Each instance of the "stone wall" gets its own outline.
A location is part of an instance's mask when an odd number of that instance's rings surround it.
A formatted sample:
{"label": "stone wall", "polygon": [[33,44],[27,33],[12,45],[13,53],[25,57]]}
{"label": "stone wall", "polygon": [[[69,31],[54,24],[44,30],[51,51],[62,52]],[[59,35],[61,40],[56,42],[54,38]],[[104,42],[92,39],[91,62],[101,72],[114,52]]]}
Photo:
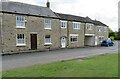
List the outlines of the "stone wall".
{"label": "stone wall", "polygon": [[[84,23],[80,23],[80,29],[73,29],[73,25],[72,21],[69,21],[69,26],[68,24],[69,30],[69,34],[68,39],[69,37],[69,43],[68,44],[69,48],[72,48],[75,47],[73,48],[78,47],[83,47],[84,45]],[[79,35],[78,40],[79,41],[75,43],[71,43],[70,40],[70,34],[78,34]]]}
{"label": "stone wall", "polygon": [[[60,48],[60,36],[59,21],[58,19],[52,19],[51,17],[52,29],[50,30],[45,30],[44,27],[44,18],[40,17],[30,16],[25,16],[25,18],[27,21],[25,25],[26,28],[21,28],[23,29],[16,28],[16,14],[3,14],[3,37],[4,35],[3,40],[3,44],[4,52],[14,52],[12,53],[16,52],[25,51],[29,51],[31,48],[30,34],[32,33],[36,33],[37,35],[37,50],[43,51],[44,49],[45,51],[48,46],[46,48],[46,45],[44,43],[44,38],[46,34],[52,35],[51,36],[52,44],[49,46],[50,50],[56,49]],[[26,44],[26,46],[16,46],[16,34],[22,34],[20,33],[25,34]]]}

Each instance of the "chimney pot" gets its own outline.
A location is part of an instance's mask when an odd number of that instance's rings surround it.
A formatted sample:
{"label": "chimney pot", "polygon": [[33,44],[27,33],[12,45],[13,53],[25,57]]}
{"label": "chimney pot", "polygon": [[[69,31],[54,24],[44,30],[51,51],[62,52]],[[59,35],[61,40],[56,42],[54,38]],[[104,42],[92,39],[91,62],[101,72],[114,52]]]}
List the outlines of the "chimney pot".
{"label": "chimney pot", "polygon": [[50,8],[50,4],[49,0],[47,0],[47,4],[46,4],[48,8]]}

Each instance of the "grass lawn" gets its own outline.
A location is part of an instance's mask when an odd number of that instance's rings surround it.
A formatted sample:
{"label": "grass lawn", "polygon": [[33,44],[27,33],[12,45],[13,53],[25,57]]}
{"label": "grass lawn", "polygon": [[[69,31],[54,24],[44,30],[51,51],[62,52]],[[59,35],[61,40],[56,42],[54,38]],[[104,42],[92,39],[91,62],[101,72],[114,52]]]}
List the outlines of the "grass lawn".
{"label": "grass lawn", "polygon": [[0,71],[0,79],[2,78],[2,73]]}
{"label": "grass lawn", "polygon": [[87,58],[83,60],[82,61],[78,59],[74,60],[64,61],[51,63],[49,64],[39,65],[35,65],[30,67],[20,68],[15,69],[4,72],[3,72],[2,76],[5,77],[118,77],[118,54],[110,54],[108,55],[100,56]]}

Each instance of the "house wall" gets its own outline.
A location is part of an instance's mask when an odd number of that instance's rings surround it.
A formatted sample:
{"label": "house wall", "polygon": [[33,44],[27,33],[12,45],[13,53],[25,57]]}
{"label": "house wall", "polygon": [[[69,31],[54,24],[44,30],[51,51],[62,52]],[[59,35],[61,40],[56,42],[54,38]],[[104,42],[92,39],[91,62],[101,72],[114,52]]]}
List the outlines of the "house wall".
{"label": "house wall", "polygon": [[0,13],[0,53],[2,53],[2,38],[1,34],[2,26],[2,13]]}
{"label": "house wall", "polygon": [[107,40],[108,38],[108,27],[107,27],[107,31],[105,33],[103,30],[105,29],[103,28],[107,26],[101,26],[102,27],[102,31],[101,32],[98,31],[98,27],[100,26],[97,25],[95,25],[95,36],[97,36],[98,38],[98,46],[100,43],[99,37],[101,36],[104,36],[104,40]]}
{"label": "house wall", "polygon": [[[66,36],[67,38],[67,47],[70,48],[80,47],[84,47],[85,36],[85,32],[87,34],[94,34],[95,31],[95,36],[97,36],[98,38],[98,44],[100,44],[99,39],[99,36],[104,36],[104,39],[107,39],[108,37],[108,29],[107,32],[98,32],[98,26],[92,27],[92,30],[85,30],[85,31],[83,30],[87,27],[85,27],[85,23],[81,23],[80,25],[80,29],[73,29],[73,25],[72,21],[68,21],[68,25],[66,29],[61,29],[60,26],[60,21],[59,19],[55,19],[51,18],[52,25],[52,29],[50,30],[45,30],[44,27],[44,19],[43,17],[27,16],[24,15],[27,21],[25,25],[26,28],[20,29],[16,28],[16,14],[11,14],[3,13],[3,19],[2,17],[3,22],[2,20],[3,27],[2,32],[3,30],[3,45],[1,48],[1,41],[0,42],[0,52],[3,47],[3,52],[5,53],[9,53],[10,51],[10,53],[26,51],[31,51],[30,48],[31,50],[31,45],[30,34],[34,33],[37,34],[37,50],[43,51],[45,50],[49,50],[60,49],[61,47],[61,38],[62,36]],[[25,34],[26,44],[26,46],[16,46],[16,34],[21,34],[21,33]],[[74,43],[71,43],[70,40],[70,34],[77,34],[79,35],[78,42]],[[50,45],[45,45],[44,43],[44,39],[45,35],[49,35],[51,36],[51,40],[52,44]],[[90,40],[87,40],[91,46],[91,43],[96,42],[94,41],[90,42],[90,41],[95,39],[94,38],[95,37],[90,38]],[[0,33],[1,35],[1,31]],[[1,40],[1,38],[0,39]]]}
{"label": "house wall", "polygon": [[[68,47],[71,48],[80,47],[84,47],[84,23],[81,23],[80,25],[80,29],[73,29],[73,25],[72,21],[69,21],[68,24],[69,29],[68,32],[69,32],[68,36],[69,34],[68,39],[69,37],[68,42]],[[78,34],[79,36],[78,42],[74,43],[71,43],[70,40],[70,34]]]}
{"label": "house wall", "polygon": [[[51,19],[52,21],[51,20],[52,24],[52,29],[50,30],[45,30],[44,27],[44,18],[40,17],[29,16],[25,16],[25,17],[27,21],[26,26],[25,24],[26,28],[24,29],[20,29],[16,28],[16,14],[8,14],[4,13],[3,16],[3,37],[4,35],[3,40],[3,46],[4,52],[11,52],[15,53],[13,52],[26,51],[30,51],[28,50],[32,48],[31,47],[30,34],[32,33],[36,33],[37,35],[37,46],[38,50],[42,50],[41,51],[48,49],[46,48],[49,48],[49,50],[58,49],[60,46],[60,35],[59,24],[59,20],[57,19]],[[22,46],[21,48],[21,46],[17,47],[19,46],[16,46],[16,34],[19,34],[17,33],[21,33],[25,34],[26,42],[26,46]],[[44,37],[46,34],[51,35],[52,45],[48,46],[44,45]]]}
{"label": "house wall", "polygon": [[[69,29],[68,25],[69,23],[67,21],[67,28],[61,28],[61,25],[60,25],[59,24],[60,30],[60,41],[62,37],[65,37],[66,41],[66,48],[68,48],[68,40],[69,42],[68,38],[69,40],[68,33],[68,29]],[[61,21],[60,23],[61,24]],[[61,41],[60,42],[61,44]],[[61,46],[62,48],[62,45]]]}
{"label": "house wall", "polygon": [[88,30],[86,25],[85,23],[86,28],[85,26],[85,34],[95,34],[95,26],[93,26],[92,25],[91,30]]}
{"label": "house wall", "polygon": [[95,33],[95,25],[92,26],[90,30],[88,29],[87,28],[87,24],[85,24],[85,34],[91,34],[93,35],[91,36],[92,35],[88,36],[85,35],[85,40],[84,38],[85,42],[85,46],[94,46],[95,44],[95,37],[93,36]]}

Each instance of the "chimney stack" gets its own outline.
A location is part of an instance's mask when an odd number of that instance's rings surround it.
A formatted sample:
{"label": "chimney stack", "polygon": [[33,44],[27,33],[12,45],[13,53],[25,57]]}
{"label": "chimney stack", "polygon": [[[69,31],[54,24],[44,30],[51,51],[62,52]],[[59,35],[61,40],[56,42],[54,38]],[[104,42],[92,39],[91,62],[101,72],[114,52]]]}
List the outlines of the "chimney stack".
{"label": "chimney stack", "polygon": [[50,4],[49,0],[47,0],[47,3],[46,4],[48,8],[50,8]]}

